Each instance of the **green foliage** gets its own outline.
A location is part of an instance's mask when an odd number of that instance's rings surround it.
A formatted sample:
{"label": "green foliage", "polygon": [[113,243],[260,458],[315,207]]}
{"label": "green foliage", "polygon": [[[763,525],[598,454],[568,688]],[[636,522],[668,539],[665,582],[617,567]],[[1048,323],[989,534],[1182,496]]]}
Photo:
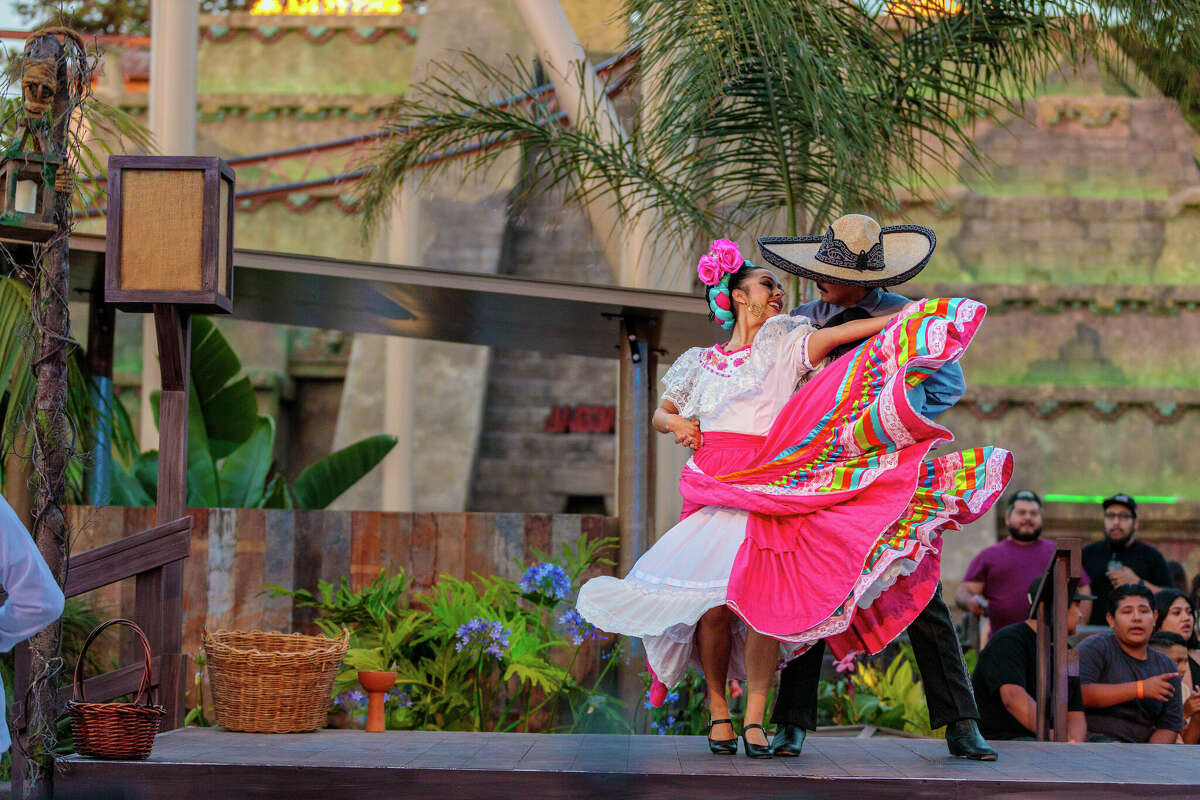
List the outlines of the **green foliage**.
{"label": "green foliage", "polygon": [[[31,364],[34,339],[29,320],[29,287],[15,277],[0,275],[0,453],[12,452],[25,425],[36,387]],[[99,426],[107,424],[113,428],[113,449],[126,451],[137,447],[123,409],[116,407],[107,412],[97,407],[90,394],[91,380],[88,376],[86,362],[80,350],[73,349],[68,361],[66,412],[74,429],[76,440],[76,453],[69,463],[65,503],[86,503],[83,448],[95,439],[95,432]],[[0,458],[0,478],[3,474],[4,461]]]}
{"label": "green foliage", "polygon": [[[187,504],[191,507],[323,509],[373,469],[397,443],[395,437],[383,434],[366,437],[307,466],[291,487],[274,467],[275,425],[273,418],[258,413],[256,394],[248,376],[243,374],[242,364],[221,331],[207,317],[192,318],[190,399],[188,409]],[[157,451],[119,450],[114,460],[111,500],[116,505],[153,506],[157,491]],[[160,394],[150,397],[157,417]],[[128,429],[127,417],[122,424]]]}
{"label": "green foliage", "polygon": [[[861,661],[854,665],[853,671],[842,674],[834,681],[821,681],[818,698],[818,718],[821,724],[844,725],[872,725],[900,730],[924,737],[936,737],[943,734],[942,729],[932,730],[923,686],[920,679],[911,645],[904,643],[889,663],[883,665],[876,659]],[[966,654],[968,671],[973,671],[976,653],[972,651]]]}
{"label": "green foliage", "polygon": [[[344,577],[337,586],[322,581],[314,592],[267,585],[264,590],[271,597],[291,596],[297,605],[316,611],[315,623],[325,634],[334,635],[344,627],[351,631],[351,645],[332,691],[339,706],[353,708],[357,670],[392,670],[398,673],[397,688],[389,697],[387,717],[389,728],[455,730],[528,730],[532,720],[548,720],[552,730],[629,730],[621,715],[621,703],[601,690],[622,647],[615,643],[596,678],[586,686],[573,675],[573,666],[587,641],[600,638],[597,631],[570,618],[569,591],[556,598],[541,596],[532,602],[517,582],[501,577],[476,577],[468,582],[445,574],[410,606],[405,599],[409,584],[403,572],[392,575],[382,571],[369,585],[355,591]],[[576,543],[562,547],[554,563],[575,582],[591,566],[607,563],[614,539],[590,542],[582,535]]]}
{"label": "green foliage", "polygon": [[516,58],[499,67],[467,55],[458,67],[439,65],[396,106],[388,123],[391,135],[371,158],[358,190],[368,225],[381,222],[404,180],[434,180],[441,174],[487,173],[507,145],[522,145],[536,158],[537,192],[559,189],[572,201],[610,204],[627,224],[647,214],[656,234],[680,241],[780,219],[779,232],[821,231],[830,217],[847,209],[898,209],[899,190],[938,186],[941,177],[981,158],[973,137],[975,120],[1012,114],[1052,71],[1075,64],[1105,31],[1095,21],[1129,20],[1148,41],[1169,51],[1200,29],[1200,6],[1191,0],[1176,0],[1163,4],[1110,0],[1083,4],[1067,0],[963,0],[959,14],[926,14],[881,2],[762,0],[625,0],[620,17],[632,20],[625,47],[639,51],[640,115],[625,141],[614,140],[602,97],[570,109],[555,95],[525,96],[540,81],[533,66]]}

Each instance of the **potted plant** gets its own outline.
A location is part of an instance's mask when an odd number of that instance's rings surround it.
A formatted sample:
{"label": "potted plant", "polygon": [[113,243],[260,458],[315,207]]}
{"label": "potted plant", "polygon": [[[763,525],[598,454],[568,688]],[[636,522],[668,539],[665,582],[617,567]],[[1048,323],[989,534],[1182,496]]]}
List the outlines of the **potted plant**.
{"label": "potted plant", "polygon": [[343,683],[346,673],[352,671],[358,682],[368,694],[367,720],[365,730],[369,732],[381,732],[386,729],[385,706],[385,694],[396,685],[399,666],[405,662],[402,649],[417,633],[424,617],[420,612],[410,612],[402,617],[391,612],[372,614],[371,623],[360,626],[352,640],[352,645],[342,662],[348,669],[340,675],[337,683]]}
{"label": "potted plant", "polygon": [[343,625],[351,629],[350,646],[343,660],[343,668],[334,683],[333,694],[337,696],[357,681],[368,694],[367,731],[378,732],[385,730],[385,695],[397,682],[399,668],[408,662],[403,653],[405,646],[420,640],[420,631],[429,617],[423,612],[409,609],[405,600],[408,580],[402,570],[390,577],[382,569],[376,578],[360,590],[354,591],[345,577],[336,591],[332,584],[321,581],[316,594],[303,590],[292,590],[269,584],[264,589],[269,596],[291,596],[297,606],[314,608],[318,613],[312,622],[323,631],[339,630]]}

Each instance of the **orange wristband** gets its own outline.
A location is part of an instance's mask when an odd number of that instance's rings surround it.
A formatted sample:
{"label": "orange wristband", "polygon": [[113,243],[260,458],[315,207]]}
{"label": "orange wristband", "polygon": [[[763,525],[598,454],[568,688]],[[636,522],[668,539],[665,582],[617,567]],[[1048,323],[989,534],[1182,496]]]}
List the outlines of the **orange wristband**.
{"label": "orange wristband", "polygon": [[1137,699],[1144,699],[1144,685],[1142,680],[1138,680],[1136,683],[1137,691]]}

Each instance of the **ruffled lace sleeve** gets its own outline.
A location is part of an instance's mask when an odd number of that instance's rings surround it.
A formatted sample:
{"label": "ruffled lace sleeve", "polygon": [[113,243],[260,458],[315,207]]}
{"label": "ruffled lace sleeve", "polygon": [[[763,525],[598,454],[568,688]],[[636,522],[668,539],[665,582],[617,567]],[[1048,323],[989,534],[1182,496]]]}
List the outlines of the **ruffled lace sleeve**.
{"label": "ruffled lace sleeve", "polygon": [[754,339],[754,351],[751,358],[756,371],[761,374],[771,370],[779,370],[797,380],[802,379],[819,367],[810,362],[808,355],[808,339],[817,329],[808,317],[779,315],[768,320]]}
{"label": "ruffled lace sleeve", "polygon": [[681,416],[686,417],[695,416],[696,412],[693,401],[700,371],[700,354],[704,348],[691,348],[678,357],[661,380],[665,387],[661,399],[670,401],[677,407]]}

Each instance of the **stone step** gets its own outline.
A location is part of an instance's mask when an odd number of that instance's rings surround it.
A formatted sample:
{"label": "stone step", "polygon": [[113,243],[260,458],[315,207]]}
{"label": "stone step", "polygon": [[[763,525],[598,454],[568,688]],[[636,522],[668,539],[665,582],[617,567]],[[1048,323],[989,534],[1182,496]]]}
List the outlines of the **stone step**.
{"label": "stone step", "polygon": [[573,406],[581,404],[614,405],[616,401],[616,384],[614,380],[611,390],[595,381],[572,380],[568,377],[517,378],[493,374],[488,383],[488,406]]}
{"label": "stone step", "polygon": [[473,488],[475,492],[521,495],[552,493],[566,495],[610,495],[615,490],[615,477],[612,462],[562,463],[553,459],[537,462],[516,462],[511,460],[479,457],[476,461]]}
{"label": "stone step", "polygon": [[478,458],[509,459],[534,462],[539,461],[552,461],[565,464],[580,460],[612,462],[615,457],[615,436],[602,434],[567,433],[562,434],[498,431],[485,427],[480,436]]}
{"label": "stone step", "polygon": [[615,384],[617,380],[617,361],[580,356],[546,355],[534,352],[513,350],[493,350],[491,375],[498,377],[519,377],[542,378],[551,377],[561,380],[584,379],[589,385],[607,377]]}

